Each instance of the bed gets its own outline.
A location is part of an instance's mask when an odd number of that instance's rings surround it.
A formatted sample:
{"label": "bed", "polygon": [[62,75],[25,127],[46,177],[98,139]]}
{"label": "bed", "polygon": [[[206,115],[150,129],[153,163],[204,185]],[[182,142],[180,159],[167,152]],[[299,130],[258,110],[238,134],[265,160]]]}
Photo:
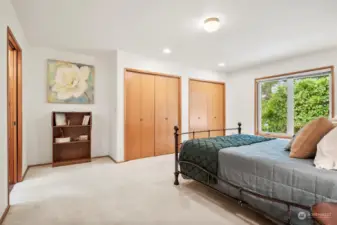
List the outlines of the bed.
{"label": "bed", "polygon": [[[312,159],[295,159],[289,157],[289,152],[283,150],[289,141],[280,139],[263,138],[251,135],[241,135],[241,123],[238,128],[228,130],[237,130],[239,134],[226,137],[216,138],[207,138],[191,140],[184,142],[180,148],[180,155],[179,152],[179,136],[186,133],[179,134],[177,126],[175,129],[175,142],[176,146],[175,163],[175,185],[179,185],[178,177],[180,173],[186,179],[193,179],[214,189],[238,201],[241,206],[247,206],[269,218],[274,222],[278,224],[313,224],[311,217],[311,206],[320,202],[337,202],[337,172],[318,169],[314,167]],[[227,142],[230,144],[224,144],[221,142]],[[208,148],[204,146],[213,146]],[[238,145],[237,140],[240,140]],[[198,153],[191,153],[194,151]]]}

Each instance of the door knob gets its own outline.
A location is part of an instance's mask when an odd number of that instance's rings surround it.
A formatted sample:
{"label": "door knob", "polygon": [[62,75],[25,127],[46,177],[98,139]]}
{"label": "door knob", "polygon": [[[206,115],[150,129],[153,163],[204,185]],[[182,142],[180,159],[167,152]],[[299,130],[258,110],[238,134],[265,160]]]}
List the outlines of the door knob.
{"label": "door knob", "polygon": [[168,120],[168,118],[165,118],[165,120]]}
{"label": "door knob", "polygon": [[216,119],[216,117],[213,118]]}
{"label": "door knob", "polygon": [[197,118],[200,119],[200,117]]}
{"label": "door knob", "polygon": [[140,121],[143,121],[142,117],[141,119],[140,117]]}

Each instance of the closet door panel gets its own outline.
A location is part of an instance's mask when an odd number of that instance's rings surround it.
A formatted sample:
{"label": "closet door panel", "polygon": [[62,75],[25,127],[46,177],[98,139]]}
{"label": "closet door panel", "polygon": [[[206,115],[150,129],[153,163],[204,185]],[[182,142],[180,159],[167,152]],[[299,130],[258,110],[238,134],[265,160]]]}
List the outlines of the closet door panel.
{"label": "closet door panel", "polygon": [[[213,123],[214,119],[213,115],[214,111],[213,107],[214,93],[214,84],[206,82],[203,82],[204,88],[204,92],[206,96],[207,94],[207,126],[206,130],[213,130]],[[211,137],[214,136],[215,132],[210,132],[209,136],[207,133],[207,137]]]}
{"label": "closet door panel", "polygon": [[155,79],[155,122],[156,126],[155,131],[155,155],[160,155],[172,153],[174,152],[174,144],[173,127],[178,125],[179,109],[179,79],[169,77],[157,76]]}
{"label": "closet door panel", "polygon": [[140,113],[140,122],[141,126],[140,133],[141,140],[140,153],[140,158],[154,156],[155,128],[155,112],[154,95],[155,97],[154,88],[154,76],[150,75],[141,75],[141,89],[140,100],[141,104]]}
{"label": "closet door panel", "polygon": [[166,154],[173,153],[174,153],[175,149],[174,136],[174,126],[175,126],[179,125],[179,79],[175,78],[166,78],[167,80],[167,100],[168,98],[167,104],[168,110],[168,114],[167,121],[168,119],[167,132],[167,144],[168,148]]}
{"label": "closet door panel", "polygon": [[125,160],[130,160],[140,158],[141,140],[140,131],[141,133],[141,125],[140,120],[141,116],[140,111],[141,113],[141,75],[131,72],[126,72],[125,79]]}
{"label": "closet door panel", "polygon": [[169,90],[168,89],[167,80],[168,78],[160,76],[156,76],[155,79],[155,155],[160,155],[164,154],[168,151],[169,147],[167,142],[168,128],[168,101],[167,94]]}
{"label": "closet door panel", "polygon": [[[208,101],[207,90],[206,92],[207,87],[202,82],[191,80],[190,81],[190,109],[189,107],[190,113],[190,131],[200,131],[207,130],[208,128]],[[206,133],[196,133],[195,138],[199,138],[206,137],[209,135]],[[190,138],[193,138],[193,134],[190,134]]]}
{"label": "closet door panel", "polygon": [[[213,89],[212,96],[212,118],[211,129],[216,130],[220,129],[224,129],[224,85],[220,84],[212,84],[213,86],[212,91]],[[212,136],[223,136],[225,132],[221,131],[215,131],[217,132],[212,132]]]}

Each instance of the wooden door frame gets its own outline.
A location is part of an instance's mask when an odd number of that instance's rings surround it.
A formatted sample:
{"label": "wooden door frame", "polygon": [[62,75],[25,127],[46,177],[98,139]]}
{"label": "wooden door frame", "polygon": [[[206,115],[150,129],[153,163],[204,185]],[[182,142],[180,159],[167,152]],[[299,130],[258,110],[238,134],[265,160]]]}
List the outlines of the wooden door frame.
{"label": "wooden door frame", "polygon": [[[9,96],[9,57],[9,52],[10,48],[14,48],[17,53],[17,92],[17,119],[16,123],[17,129],[17,149],[16,156],[14,159],[14,167],[16,168],[16,172],[14,175],[14,183],[21,182],[23,177],[22,174],[22,50],[20,46],[13,33],[9,27],[7,27],[7,102],[7,126],[8,126],[8,121],[10,110],[8,106]],[[8,206],[9,204],[9,182],[7,177],[8,195]],[[8,153],[7,162],[8,164],[9,156],[9,146],[7,143],[7,149]],[[7,129],[7,135],[9,135],[9,126]],[[9,175],[9,171],[7,171],[7,176]],[[10,137],[7,137],[7,141],[8,139]],[[9,164],[8,167],[9,170]]]}
{"label": "wooden door frame", "polygon": [[[130,68],[125,68],[124,71],[124,160],[122,161],[129,161],[127,160],[126,159],[126,141],[127,143],[126,136],[126,81],[126,73],[129,72],[140,73],[140,74],[156,76],[161,76],[165,77],[174,78],[178,79],[178,98],[179,96],[178,103],[178,126],[181,130],[181,122],[182,110],[181,103],[182,99],[181,84],[182,81],[181,76],[156,72],[149,71],[136,69]],[[172,130],[172,136],[174,132],[174,131],[173,127]]]}
{"label": "wooden door frame", "polygon": [[188,129],[190,133],[191,131],[190,126],[191,110],[191,106],[190,102],[191,96],[191,84],[190,86],[191,81],[195,81],[199,82],[210,83],[223,85],[223,95],[224,99],[223,108],[224,115],[223,116],[223,120],[224,130],[226,127],[226,83],[223,81],[216,81],[200,79],[193,78],[189,78],[188,85],[189,92],[188,101],[189,106],[188,107],[189,112],[188,123]]}

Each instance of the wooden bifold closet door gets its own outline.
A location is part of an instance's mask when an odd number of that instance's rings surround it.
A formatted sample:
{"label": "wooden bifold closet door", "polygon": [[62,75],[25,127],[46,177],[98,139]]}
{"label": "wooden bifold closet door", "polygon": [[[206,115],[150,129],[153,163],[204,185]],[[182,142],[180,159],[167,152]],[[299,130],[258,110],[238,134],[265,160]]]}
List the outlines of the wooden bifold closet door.
{"label": "wooden bifold closet door", "polygon": [[155,155],[160,155],[172,153],[174,152],[174,144],[173,127],[178,125],[179,109],[179,81],[177,78],[173,78],[161,76],[156,76],[155,79]]}
{"label": "wooden bifold closet door", "polygon": [[125,77],[125,98],[126,110],[125,114],[126,118],[125,127],[125,148],[127,149],[125,152],[125,160],[131,160],[155,155],[154,154],[154,76],[150,75],[143,75],[132,72],[126,72]]}
{"label": "wooden bifold closet door", "polygon": [[173,127],[179,123],[179,78],[173,77],[154,75],[145,73],[126,70],[125,75],[125,161],[130,160],[166,154],[174,152],[174,146]]}
{"label": "wooden bifold closet door", "polygon": [[[213,130],[224,129],[225,107],[225,85],[222,83],[215,83],[206,81],[192,80],[192,78],[189,82],[189,88],[190,92],[189,101],[189,131],[196,131]],[[210,132],[210,137],[220,136],[224,135],[224,131],[215,131]],[[205,133],[195,133],[194,138],[201,138],[208,137],[209,135],[206,131]],[[189,136],[193,139],[193,133]]]}

